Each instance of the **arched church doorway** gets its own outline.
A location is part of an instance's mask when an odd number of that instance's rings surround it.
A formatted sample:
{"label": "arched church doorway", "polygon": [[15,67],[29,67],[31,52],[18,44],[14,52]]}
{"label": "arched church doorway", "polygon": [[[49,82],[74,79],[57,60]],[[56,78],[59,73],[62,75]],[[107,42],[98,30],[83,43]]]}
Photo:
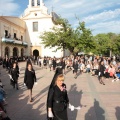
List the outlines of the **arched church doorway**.
{"label": "arched church doorway", "polygon": [[19,56],[18,55],[18,49],[19,48],[15,47],[13,49],[13,57]]}
{"label": "arched church doorway", "polygon": [[21,52],[21,57],[25,56],[24,55],[24,49],[22,47]]}
{"label": "arched church doorway", "polygon": [[5,57],[9,57],[10,50],[9,47],[5,47]]}
{"label": "arched church doorway", "polygon": [[39,55],[39,51],[35,49],[33,52],[33,57],[34,55],[36,60]]}

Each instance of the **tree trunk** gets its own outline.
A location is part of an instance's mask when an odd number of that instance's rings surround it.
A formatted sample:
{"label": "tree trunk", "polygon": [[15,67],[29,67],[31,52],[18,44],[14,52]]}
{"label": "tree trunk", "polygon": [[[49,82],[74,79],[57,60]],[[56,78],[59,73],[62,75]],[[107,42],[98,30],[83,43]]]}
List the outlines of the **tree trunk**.
{"label": "tree trunk", "polygon": [[110,48],[110,57],[112,57],[112,50]]}

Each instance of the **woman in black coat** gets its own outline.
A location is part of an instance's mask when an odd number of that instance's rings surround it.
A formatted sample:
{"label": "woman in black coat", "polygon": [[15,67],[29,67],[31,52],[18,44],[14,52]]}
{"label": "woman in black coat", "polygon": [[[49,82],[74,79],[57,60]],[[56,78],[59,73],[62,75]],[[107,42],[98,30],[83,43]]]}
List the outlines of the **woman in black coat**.
{"label": "woman in black coat", "polygon": [[75,78],[76,79],[77,78],[78,66],[78,61],[76,59],[73,63],[73,73],[75,73],[74,79]]}
{"label": "woman in black coat", "polygon": [[31,103],[33,101],[32,96],[32,91],[34,83],[35,81],[36,83],[36,77],[35,70],[33,69],[31,64],[29,62],[28,65],[26,69],[24,79],[24,83],[27,87],[29,92],[29,98]]}
{"label": "woman in black coat", "polygon": [[17,90],[18,90],[18,83],[19,71],[19,67],[17,67],[16,61],[15,63],[14,61],[13,66],[10,71],[11,76],[12,76],[13,81],[12,85],[13,83],[13,88],[15,88],[15,85]]}
{"label": "woman in black coat", "polygon": [[54,57],[52,62],[53,64],[53,70],[57,69],[56,68],[56,58]]}
{"label": "woman in black coat", "polygon": [[67,113],[67,106],[69,102],[68,96],[67,94],[66,85],[62,82],[64,81],[64,77],[62,73],[61,75],[61,69],[60,72],[58,68],[57,67],[56,72],[51,83],[48,93],[47,104],[47,112],[48,120],[52,118],[53,116],[53,120],[68,120]]}
{"label": "woman in black coat", "polygon": [[99,67],[99,74],[98,75],[100,84],[106,85],[105,84],[103,81],[103,80],[105,69],[104,63],[105,62],[101,61]]}
{"label": "woman in black coat", "polygon": [[47,69],[47,58],[45,56],[43,62],[45,68]]}

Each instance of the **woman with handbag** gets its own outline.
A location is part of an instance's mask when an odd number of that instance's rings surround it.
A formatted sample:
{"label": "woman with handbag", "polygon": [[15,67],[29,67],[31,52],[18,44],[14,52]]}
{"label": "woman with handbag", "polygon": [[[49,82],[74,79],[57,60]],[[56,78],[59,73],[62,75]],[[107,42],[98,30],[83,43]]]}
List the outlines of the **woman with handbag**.
{"label": "woman with handbag", "polygon": [[59,72],[59,69],[56,69],[56,72],[51,83],[48,93],[47,104],[47,112],[48,120],[52,120],[50,119],[57,120],[68,120],[67,111],[67,106],[69,102],[68,96],[67,94],[66,85],[62,82],[64,82],[64,77],[62,73],[61,75],[61,69]]}
{"label": "woman with handbag", "polygon": [[34,84],[34,82],[36,82],[35,84],[37,84],[36,79],[36,77],[35,70],[33,68],[31,63],[28,63],[25,73],[24,78],[24,85],[26,85],[28,89],[29,95],[29,99],[31,103],[33,100],[32,95],[32,91]]}

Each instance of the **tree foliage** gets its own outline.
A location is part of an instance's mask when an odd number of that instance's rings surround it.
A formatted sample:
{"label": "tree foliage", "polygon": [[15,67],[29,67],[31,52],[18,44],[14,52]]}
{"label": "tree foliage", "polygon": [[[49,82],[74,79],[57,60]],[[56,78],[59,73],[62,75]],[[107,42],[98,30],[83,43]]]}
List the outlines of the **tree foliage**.
{"label": "tree foliage", "polygon": [[110,33],[105,33],[107,34],[103,33],[105,34],[98,34],[94,37],[96,44],[96,50],[95,50],[97,54],[101,54],[105,55],[106,53],[111,52],[113,54],[119,54],[120,48],[120,34]]}
{"label": "tree foliage", "polygon": [[64,19],[60,17],[56,22],[56,26],[50,29],[52,30],[48,31],[44,31],[42,35],[39,37],[42,39],[42,43],[46,46],[44,47],[51,47],[49,48],[56,47],[58,48],[56,50],[60,49],[64,50],[67,49],[72,53],[70,54],[74,54],[74,55],[81,51],[87,53],[91,52],[95,54],[101,54],[103,55],[108,54],[109,56],[109,52],[113,53],[114,54],[119,54],[120,48],[120,34],[111,33],[107,33],[97,34],[97,35],[93,37],[91,30],[85,27],[85,23],[84,22],[80,22],[78,18],[78,25],[76,28],[72,28],[68,21],[69,20]]}
{"label": "tree foliage", "polygon": [[95,49],[95,42],[94,42],[92,34],[90,29],[88,29],[85,27],[85,23],[84,22],[80,22],[80,20],[78,25],[74,30],[71,26],[68,21],[68,20],[61,18],[60,18],[56,21],[57,25],[57,26],[52,28],[51,31],[46,31],[39,37],[42,39],[42,43],[46,46],[44,47],[57,47],[57,49],[64,49],[62,50],[68,49],[71,53],[72,54],[76,54],[81,51],[83,51],[87,52],[93,49]]}

